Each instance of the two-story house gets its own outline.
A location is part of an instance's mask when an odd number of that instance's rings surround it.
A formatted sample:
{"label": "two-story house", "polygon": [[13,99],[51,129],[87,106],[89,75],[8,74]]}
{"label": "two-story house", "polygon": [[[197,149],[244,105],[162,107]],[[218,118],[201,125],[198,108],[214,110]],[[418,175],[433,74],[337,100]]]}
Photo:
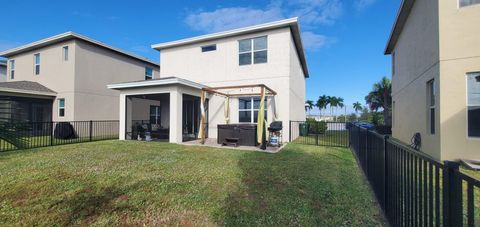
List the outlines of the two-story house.
{"label": "two-story house", "polygon": [[82,35],[71,32],[67,32],[2,52],[0,56],[8,58],[6,82],[0,82],[0,103],[1,110],[0,120],[7,121],[29,121],[33,122],[46,121],[119,120],[118,107],[119,92],[105,88],[107,84],[135,80],[142,80],[158,78],[159,74],[159,64],[149,60],[110,46]]}
{"label": "two-story house", "polygon": [[480,0],[436,0],[432,1],[422,0],[404,0],[400,9],[384,54],[392,55],[393,136],[405,142],[410,143],[412,136],[417,132],[421,134],[421,150],[439,160],[472,159],[480,160],[480,9]]}
{"label": "two-story house", "polygon": [[120,90],[120,139],[127,139],[131,137],[135,122],[139,120],[137,116],[150,114],[145,120],[156,123],[149,130],[156,131],[152,128],[163,129],[169,141],[179,143],[189,138],[196,137],[201,120],[202,91],[210,91],[204,93],[206,101],[204,114],[207,136],[211,138],[217,138],[219,124],[257,124],[260,107],[260,95],[262,91],[268,93],[265,104],[265,117],[268,123],[280,120],[283,124],[283,138],[289,139],[289,121],[305,121],[305,81],[309,76],[297,18],[284,20],[164,43],[152,45],[154,49],[160,51],[160,64],[162,68],[159,79],[146,81],[112,84],[108,88]]}

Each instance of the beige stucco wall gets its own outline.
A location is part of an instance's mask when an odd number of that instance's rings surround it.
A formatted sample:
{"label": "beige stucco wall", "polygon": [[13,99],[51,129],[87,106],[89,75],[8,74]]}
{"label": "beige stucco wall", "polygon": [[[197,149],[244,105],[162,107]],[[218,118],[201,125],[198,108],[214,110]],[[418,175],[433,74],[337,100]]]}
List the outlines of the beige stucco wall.
{"label": "beige stucco wall", "polygon": [[[284,125],[284,139],[288,139],[288,128],[289,120],[305,120],[304,111],[294,111],[297,109],[304,109],[305,88],[303,72],[298,70],[296,51],[293,53],[291,33],[289,28],[281,28],[279,29],[220,39],[212,41],[187,45],[161,50],[160,62],[161,68],[160,77],[176,76],[209,86],[221,86],[255,84],[264,84],[279,93],[276,97],[279,116]],[[268,62],[263,64],[256,64],[239,66],[238,60],[238,40],[253,38],[262,36],[268,36]],[[209,138],[217,138],[217,124],[225,124],[224,113],[224,97],[210,96],[209,111]],[[230,123],[238,123],[238,99],[234,98],[230,102]],[[270,98],[268,102],[268,123],[273,120],[273,103]],[[210,44],[216,44],[217,50],[201,53],[201,47]],[[291,113],[291,109],[295,112],[302,112],[301,114]]]}
{"label": "beige stucco wall", "polygon": [[[468,138],[467,133],[466,73],[480,71],[480,31],[477,26],[480,22],[480,5],[475,5],[470,7],[458,8],[458,1],[416,1],[405,26],[395,47],[394,51],[396,55],[396,72],[393,77],[393,99],[395,103],[393,136],[409,144],[410,139],[414,132],[420,132],[422,136],[422,150],[440,160],[473,159],[480,159],[480,138]],[[428,121],[426,98],[427,92],[426,82],[433,78],[436,80],[437,97],[436,116],[436,135],[432,136],[427,133]]]}
{"label": "beige stucco wall", "polygon": [[77,43],[75,74],[75,120],[119,120],[118,103],[119,92],[105,87],[109,84],[131,81],[144,80],[145,76],[145,67],[148,66],[154,69],[154,78],[158,78],[158,69],[154,66],[142,61],[136,60],[126,56],[120,55],[109,50],[78,40]]}
{"label": "beige stucco wall", "polygon": [[439,25],[440,37],[440,92],[441,111],[440,115],[442,139],[441,143],[442,159],[480,159],[480,138],[468,138],[467,131],[467,107],[466,74],[470,72],[480,72],[480,5],[476,5],[468,7],[458,8],[457,1],[440,1],[439,13],[440,27]]}
{"label": "beige stucco wall", "polygon": [[[394,119],[392,131],[394,137],[404,142],[409,144],[414,133],[420,132],[422,136],[422,150],[435,158],[440,159],[440,141],[441,133],[438,122],[436,125],[436,135],[429,134],[427,116],[427,81],[435,78],[437,87],[439,84],[439,67],[438,10],[438,1],[416,1],[407,21],[394,49],[395,57],[395,72],[392,77],[392,96],[395,107],[393,111]],[[436,111],[436,120],[439,116],[439,109],[437,106]]]}

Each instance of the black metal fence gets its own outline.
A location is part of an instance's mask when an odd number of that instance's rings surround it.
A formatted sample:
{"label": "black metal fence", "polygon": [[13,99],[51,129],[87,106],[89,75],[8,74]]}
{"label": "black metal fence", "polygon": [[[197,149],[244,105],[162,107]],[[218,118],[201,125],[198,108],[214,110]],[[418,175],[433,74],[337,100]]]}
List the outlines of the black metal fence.
{"label": "black metal fence", "polygon": [[290,121],[290,139],[289,137],[290,142],[309,145],[326,146],[345,147],[349,147],[349,138],[348,134],[349,132],[347,128],[348,123],[342,122],[334,122],[312,121]]}
{"label": "black metal fence", "polygon": [[351,146],[389,222],[393,226],[480,226],[480,181],[459,171],[459,163],[448,161],[441,163],[426,155],[394,139],[357,126],[349,127]]}
{"label": "black metal fence", "polygon": [[59,122],[33,122],[11,123],[0,123],[0,152],[21,149],[25,149],[58,145],[94,141],[112,139],[117,139],[119,130],[119,121],[81,121]]}

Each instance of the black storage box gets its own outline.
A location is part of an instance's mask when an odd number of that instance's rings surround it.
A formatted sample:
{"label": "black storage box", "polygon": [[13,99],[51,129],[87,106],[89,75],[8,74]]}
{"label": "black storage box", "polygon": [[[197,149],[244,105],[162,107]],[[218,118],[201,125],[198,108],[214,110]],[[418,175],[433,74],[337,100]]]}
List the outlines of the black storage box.
{"label": "black storage box", "polygon": [[218,124],[217,127],[217,143],[222,144],[225,140],[225,138],[239,138],[237,145],[242,146],[257,146],[256,139],[256,135],[257,128],[256,124]]}

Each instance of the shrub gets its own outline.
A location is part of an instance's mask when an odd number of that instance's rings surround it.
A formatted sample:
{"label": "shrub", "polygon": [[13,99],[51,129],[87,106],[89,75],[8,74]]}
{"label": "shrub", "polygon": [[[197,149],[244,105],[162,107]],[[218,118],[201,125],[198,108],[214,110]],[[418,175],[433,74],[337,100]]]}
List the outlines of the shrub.
{"label": "shrub", "polygon": [[307,118],[307,122],[308,132],[312,134],[318,134],[316,133],[323,134],[327,129],[327,123],[323,121],[317,121],[313,118]]}

